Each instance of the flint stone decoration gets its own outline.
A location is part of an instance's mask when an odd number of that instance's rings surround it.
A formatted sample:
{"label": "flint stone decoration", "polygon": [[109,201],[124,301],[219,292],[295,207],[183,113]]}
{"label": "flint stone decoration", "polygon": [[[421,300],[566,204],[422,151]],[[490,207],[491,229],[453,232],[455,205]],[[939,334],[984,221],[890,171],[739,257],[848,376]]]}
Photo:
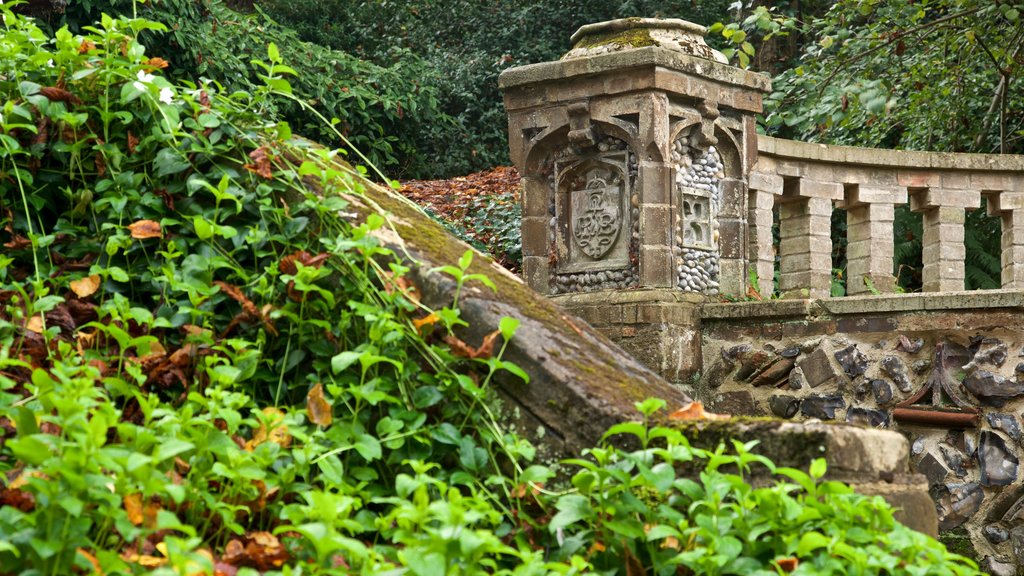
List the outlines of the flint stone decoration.
{"label": "flint stone decoration", "polygon": [[988,413],[986,417],[988,424],[995,429],[1001,430],[1009,435],[1015,441],[1020,442],[1021,438],[1021,431],[1018,419],[1013,414],[995,413]]}
{"label": "flint stone decoration", "polygon": [[803,399],[801,403],[801,413],[808,417],[817,418],[824,420],[831,420],[835,418],[835,413],[837,409],[841,409],[846,407],[845,401],[841,395],[837,395],[811,396]]}
{"label": "flint stone decoration", "polygon": [[981,506],[984,500],[984,492],[977,482],[958,484],[947,484],[938,486],[933,494],[939,519],[939,531],[951,530],[960,526],[974,515]]}
{"label": "flint stone decoration", "polygon": [[722,353],[723,359],[731,362],[741,358],[742,354],[752,351],[753,347],[749,344],[742,344],[733,346],[727,349],[723,348]]}
{"label": "flint stone decoration", "polygon": [[875,428],[888,427],[890,422],[888,413],[882,411],[859,407],[851,407],[847,412],[847,422],[858,424]]}
{"label": "flint stone decoration", "polygon": [[798,412],[800,406],[800,402],[797,398],[787,395],[774,395],[769,398],[769,404],[772,412],[776,417],[790,419]]}
{"label": "flint stone decoration", "polygon": [[981,435],[978,457],[981,473],[981,485],[986,486],[1004,486],[1016,481],[1018,468],[1018,459],[1014,452],[998,434],[990,431],[983,431]]}
{"label": "flint stone decoration", "polygon": [[965,478],[967,474],[965,463],[968,462],[967,457],[959,449],[950,446],[940,445],[939,447],[945,461],[952,472],[959,478]]}
{"label": "flint stone decoration", "polygon": [[964,387],[984,404],[998,408],[1003,406],[1008,401],[1024,395],[1024,382],[1014,381],[985,370],[979,369],[970,373],[963,381]]}
{"label": "flint stone decoration", "polygon": [[907,374],[907,370],[903,362],[898,357],[889,355],[883,358],[881,365],[882,369],[893,381],[902,392],[910,392],[912,387]]}
{"label": "flint stone decoration", "polygon": [[821,385],[835,381],[839,374],[833,366],[824,348],[819,347],[806,358],[800,361],[798,365],[808,385],[812,388],[816,388]]}
{"label": "flint stone decoration", "polygon": [[866,355],[857,349],[856,345],[851,345],[835,353],[835,357],[845,373],[851,380],[861,375],[866,371],[868,363],[868,359]]}
{"label": "flint stone decoration", "polygon": [[799,356],[801,351],[798,346],[791,346],[782,350],[779,354],[783,357],[789,359],[794,359]]}
{"label": "flint stone decoration", "polygon": [[900,335],[898,345],[897,343],[897,348],[909,354],[915,354],[919,352],[923,346],[924,340],[921,338],[911,341],[906,335]]}
{"label": "flint stone decoration", "polygon": [[893,392],[891,386],[882,379],[871,380],[872,391],[876,402],[879,406],[885,406],[891,403],[893,398]]}
{"label": "flint stone decoration", "polygon": [[806,384],[806,378],[801,368],[796,366],[790,373],[788,382],[790,390],[801,390]]}
{"label": "flint stone decoration", "polygon": [[928,452],[920,461],[916,467],[917,472],[925,475],[928,480],[930,486],[939,484],[944,482],[950,471],[943,463],[932,454]]}
{"label": "flint stone decoration", "polygon": [[1010,536],[1009,530],[1005,527],[999,524],[991,524],[983,527],[983,534],[990,543],[997,545],[1008,540]]}
{"label": "flint stone decoration", "polygon": [[1004,364],[1007,358],[1007,347],[1005,343],[995,338],[981,338],[972,342],[971,348],[975,350],[974,356],[969,366],[984,364],[1000,367]]}

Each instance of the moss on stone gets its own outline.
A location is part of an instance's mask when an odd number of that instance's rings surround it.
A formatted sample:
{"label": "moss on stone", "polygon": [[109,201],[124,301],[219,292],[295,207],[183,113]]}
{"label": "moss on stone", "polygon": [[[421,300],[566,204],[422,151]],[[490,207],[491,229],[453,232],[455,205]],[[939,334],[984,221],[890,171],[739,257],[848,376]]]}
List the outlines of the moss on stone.
{"label": "moss on stone", "polygon": [[733,439],[742,442],[756,440],[760,442],[753,452],[770,456],[777,465],[801,467],[805,466],[815,459],[825,455],[820,448],[825,445],[827,436],[822,430],[802,430],[794,428],[781,433],[777,430],[787,422],[767,417],[737,417],[726,420],[670,421],[668,424],[683,432],[693,446],[706,449],[713,450],[723,442],[728,449]]}
{"label": "moss on stone", "polygon": [[970,535],[964,527],[959,527],[954,529],[942,532],[938,536],[938,540],[945,545],[950,552],[964,556],[976,562],[980,562],[978,552],[974,547],[971,541]]}
{"label": "moss on stone", "polygon": [[650,30],[645,28],[632,28],[632,29],[589,35],[579,40],[573,47],[574,49],[579,48],[590,48],[605,45],[616,45],[625,48],[638,48],[657,45],[657,42],[651,37]]}

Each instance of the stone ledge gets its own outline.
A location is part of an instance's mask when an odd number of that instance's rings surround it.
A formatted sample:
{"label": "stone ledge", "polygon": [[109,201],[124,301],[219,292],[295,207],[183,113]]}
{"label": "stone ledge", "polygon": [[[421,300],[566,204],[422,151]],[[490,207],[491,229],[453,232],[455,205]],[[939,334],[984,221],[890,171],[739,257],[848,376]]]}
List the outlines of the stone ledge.
{"label": "stone ledge", "polygon": [[660,67],[694,74],[709,79],[727,84],[752,88],[767,93],[771,87],[771,80],[765,75],[740,69],[727,65],[657,47],[640,48],[562,61],[540,63],[511,68],[504,71],[499,75],[499,89],[505,90],[563,79],[609,72],[620,74],[626,69],[644,67]]}
{"label": "stone ledge", "polygon": [[933,169],[1003,171],[1024,171],[1024,155],[1006,155],[928,152],[867,148],[807,143],[759,135],[757,141],[759,154],[788,159],[855,165],[876,166],[925,170]]}
{"label": "stone ledge", "polygon": [[801,299],[794,299],[790,300],[772,300],[757,302],[722,303],[706,304],[702,307],[702,319],[744,319],[764,317],[782,317],[805,316],[811,314],[813,300]]}
{"label": "stone ledge", "polygon": [[690,292],[685,292],[675,289],[656,289],[614,290],[605,290],[554,295],[547,296],[551,301],[562,307],[595,306],[622,304],[686,303],[691,304],[700,304],[707,300],[706,296]]}
{"label": "stone ledge", "polygon": [[843,297],[811,300],[776,300],[757,302],[706,304],[702,307],[702,318],[709,320],[775,318],[799,316],[814,316],[816,310],[832,316],[858,315],[894,312],[937,311],[1004,308],[1015,309],[1024,308],[1024,290],[986,290],[982,291],[967,291]]}

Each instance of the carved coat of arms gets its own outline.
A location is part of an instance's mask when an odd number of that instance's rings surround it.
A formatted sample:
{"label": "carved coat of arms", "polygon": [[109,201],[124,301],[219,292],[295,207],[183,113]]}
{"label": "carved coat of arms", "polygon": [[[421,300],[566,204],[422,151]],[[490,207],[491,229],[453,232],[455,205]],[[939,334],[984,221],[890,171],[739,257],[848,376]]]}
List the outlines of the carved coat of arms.
{"label": "carved coat of arms", "polygon": [[598,260],[608,253],[614,245],[619,233],[621,218],[619,204],[620,187],[618,183],[609,184],[603,178],[591,178],[584,189],[573,192],[574,217],[572,233],[576,242],[585,255]]}

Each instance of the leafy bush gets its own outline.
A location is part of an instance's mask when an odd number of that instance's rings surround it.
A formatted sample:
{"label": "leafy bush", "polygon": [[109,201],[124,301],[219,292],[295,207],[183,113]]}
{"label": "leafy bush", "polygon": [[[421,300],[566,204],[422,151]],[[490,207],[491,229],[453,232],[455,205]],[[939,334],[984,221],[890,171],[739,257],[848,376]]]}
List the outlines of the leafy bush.
{"label": "leafy bush", "polygon": [[325,144],[348,147],[324,119],[337,119],[337,128],[354,149],[364,153],[370,162],[395,176],[408,172],[423,172],[433,165],[435,159],[420,147],[421,135],[454,124],[441,110],[437,90],[426,78],[433,73],[424,61],[407,50],[399,50],[386,63],[374,64],[341,51],[302,41],[289,27],[279,25],[259,13],[241,13],[228,8],[222,0],[165,0],[143,4],[130,0],[95,0],[71,3],[57,21],[77,31],[96,20],[101,12],[126,15],[137,13],[167,24],[168,31],[147,33],[143,39],[150,52],[161,55],[171,63],[167,71],[170,78],[199,82],[202,77],[214,80],[228,92],[236,90],[251,92],[262,83],[250,62],[263,57],[268,43],[276,43],[284,59],[296,70],[290,82],[296,99],[273,97],[267,103],[277,115],[289,122],[295,132]]}
{"label": "leafy bush", "polygon": [[610,2],[570,2],[563,0],[531,0],[527,2],[464,0],[419,0],[411,2],[376,1],[355,3],[342,0],[258,0],[257,5],[273,18],[294,28],[304,40],[355,54],[385,66],[411,52],[427,62],[427,73],[421,76],[423,83],[435,88],[442,111],[456,122],[430,125],[420,132],[416,147],[431,158],[409,174],[417,178],[433,178],[464,174],[508,163],[507,120],[497,82],[500,72],[509,67],[559,59],[570,47],[569,37],[581,25],[630,16],[683,18],[707,24],[726,18],[729,0],[693,2],[689,0]]}
{"label": "leafy bush", "polygon": [[[867,573],[974,574],[968,562],[894,523],[884,503],[851,495],[842,487],[794,471],[776,470],[792,482],[756,491],[721,466],[762,461],[739,446],[737,455],[691,449],[678,431],[637,423],[620,425],[608,433],[635,435],[643,447],[630,453],[607,444],[591,451],[565,493],[545,493],[551,469],[530,463],[535,450],[495,419],[489,383],[498,371],[525,376],[500,358],[518,322],[505,318],[487,343],[469,353],[451,330],[460,321],[457,305],[430,311],[416,299],[405,262],[380,245],[373,232],[387,223],[378,215],[353,223],[347,199],[361,196],[367,181],[332,152],[291,137],[290,126],[273,118],[273,98],[287,98],[291,70],[271,43],[255,92],[223,94],[212,84],[172,83],[159,74],[164,61],[147,57],[136,36],[161,24],[106,17],[85,36],[59,30],[52,39],[1,5],[0,90],[4,102],[0,119],[0,338],[0,572],[33,574],[383,573],[572,574],[647,564],[664,573],[686,565],[698,573],[799,561],[798,573],[830,573],[838,561]],[[463,284],[490,281],[469,271],[472,254],[438,270]],[[676,476],[674,464],[688,461],[693,477]],[[650,416],[661,406],[652,401],[637,407]],[[737,534],[760,536],[737,547]]]}

